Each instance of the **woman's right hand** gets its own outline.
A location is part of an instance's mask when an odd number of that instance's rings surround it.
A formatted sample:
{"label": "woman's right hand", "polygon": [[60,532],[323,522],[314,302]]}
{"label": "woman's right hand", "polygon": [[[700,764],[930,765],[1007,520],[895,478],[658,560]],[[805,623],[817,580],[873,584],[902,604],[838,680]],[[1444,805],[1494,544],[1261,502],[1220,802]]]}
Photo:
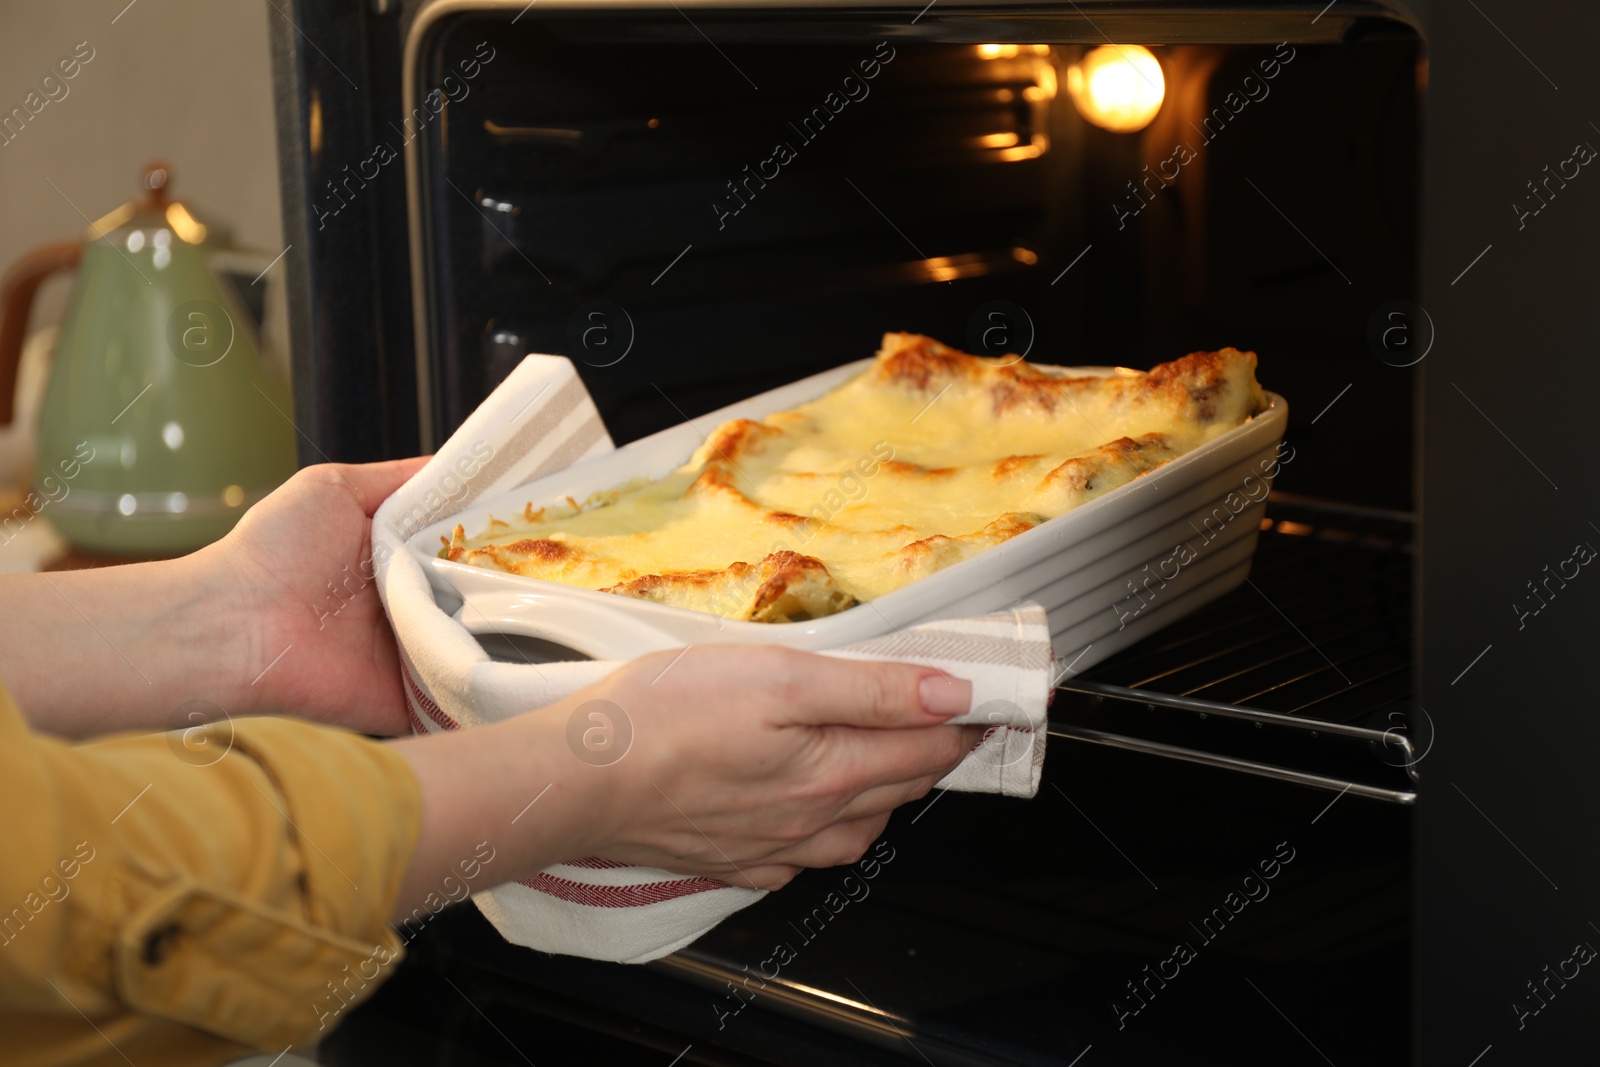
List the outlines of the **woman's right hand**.
{"label": "woman's right hand", "polygon": [[[445,870],[484,840],[496,849],[495,875],[502,881],[527,876],[557,861],[594,856],[765,889],[782,887],[802,868],[852,863],[875,841],[893,808],[927,794],[981,739],[985,727],[944,725],[971,706],[971,683],[909,664],[852,661],[772,647],[700,646],[635,659],[598,683],[549,706],[488,726],[396,742],[415,770],[423,799],[421,836],[395,906],[395,915],[406,915]],[[632,730],[627,752],[600,759],[570,739],[588,727],[598,711],[619,735]]]}
{"label": "woman's right hand", "polygon": [[971,684],[923,667],[894,663],[850,661],[774,647],[700,646],[681,652],[655,654],[632,662],[580,697],[610,703],[627,716],[634,733],[628,755],[612,765],[590,769],[611,801],[597,824],[596,855],[761,888],[779,888],[803,868],[853,863],[876,841],[892,809],[925,795],[982,739],[983,726],[946,727],[946,719],[970,710]]}

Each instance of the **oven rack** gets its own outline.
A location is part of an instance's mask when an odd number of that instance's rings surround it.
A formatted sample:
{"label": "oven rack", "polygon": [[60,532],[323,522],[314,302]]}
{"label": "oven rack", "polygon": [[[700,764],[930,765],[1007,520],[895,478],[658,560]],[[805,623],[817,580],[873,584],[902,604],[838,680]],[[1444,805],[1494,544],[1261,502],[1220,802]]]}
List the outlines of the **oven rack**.
{"label": "oven rack", "polygon": [[1269,498],[1250,577],[1245,585],[1121,653],[1058,684],[1048,732],[1053,735],[1404,804],[1414,802],[1419,779],[1416,765],[1428,749],[1430,724],[1412,699],[1412,575],[1413,515],[1275,492]]}

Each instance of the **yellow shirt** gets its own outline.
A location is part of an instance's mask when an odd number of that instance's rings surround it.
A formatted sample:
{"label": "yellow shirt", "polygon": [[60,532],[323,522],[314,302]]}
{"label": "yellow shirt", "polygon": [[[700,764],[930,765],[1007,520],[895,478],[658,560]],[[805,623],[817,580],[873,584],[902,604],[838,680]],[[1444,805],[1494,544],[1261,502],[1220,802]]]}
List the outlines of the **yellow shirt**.
{"label": "yellow shirt", "polygon": [[279,718],[217,724],[186,747],[177,734],[128,734],[76,745],[30,732],[10,698],[0,687],[0,1057],[8,1064],[220,1064],[256,1048],[272,1054],[325,1037],[351,1005],[374,992],[404,951],[388,920],[419,833],[420,795],[409,765],[390,747],[341,730]]}

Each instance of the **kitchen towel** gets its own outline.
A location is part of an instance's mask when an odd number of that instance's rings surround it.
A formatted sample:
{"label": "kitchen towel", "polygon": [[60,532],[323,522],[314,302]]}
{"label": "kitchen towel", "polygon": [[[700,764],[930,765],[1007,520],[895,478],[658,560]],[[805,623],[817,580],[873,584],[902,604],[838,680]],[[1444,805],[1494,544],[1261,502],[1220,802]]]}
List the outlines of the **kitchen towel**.
{"label": "kitchen towel", "polygon": [[[530,354],[422,468],[376,511],[372,533],[374,577],[400,646],[402,679],[413,729],[423,734],[497,721],[555,701],[610,674],[620,664],[586,659],[538,664],[497,661],[436,599],[420,557],[405,546],[417,532],[486,496],[501,493],[614,448],[592,401],[568,359]],[[684,947],[732,913],[765,896],[763,891],[595,858],[575,858],[527,878],[474,894],[475,903],[507,941],[546,951],[620,962],[645,962]],[[1032,797],[1038,788],[1045,748],[1046,705],[1055,675],[1046,613],[1030,602],[1003,614],[925,624],[824,653],[848,658],[898,660],[937,667],[973,682],[972,709],[951,721],[992,725],[983,740],[938,788]]]}

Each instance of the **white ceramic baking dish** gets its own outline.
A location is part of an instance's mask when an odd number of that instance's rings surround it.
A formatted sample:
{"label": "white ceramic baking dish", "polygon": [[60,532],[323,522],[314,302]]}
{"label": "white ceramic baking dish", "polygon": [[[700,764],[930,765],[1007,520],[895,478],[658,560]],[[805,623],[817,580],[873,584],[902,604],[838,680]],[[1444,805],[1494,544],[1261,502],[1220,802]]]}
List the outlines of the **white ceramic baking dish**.
{"label": "white ceramic baking dish", "polygon": [[[867,359],[838,367],[708,414],[492,498],[418,532],[407,545],[423,559],[440,605],[474,633],[526,636],[593,659],[621,659],[695,643],[778,644],[809,650],[834,648],[927,621],[990,613],[1026,599],[1040,603],[1049,613],[1054,649],[1062,670],[1081,670],[1244,583],[1288,415],[1286,401],[1271,392],[1264,412],[1175,461],[1001,544],[878,598],[822,619],[780,624],[741,621],[439,559],[440,542],[459,521],[472,536],[487,528],[491,516],[517,517],[529,501],[536,507],[581,499],[636,478],[658,478],[678,468],[719,424],[734,418],[758,418],[815,398],[869,365]],[[1069,375],[1113,375],[1113,368],[1040,368]],[[552,658],[576,658],[556,649]]]}

